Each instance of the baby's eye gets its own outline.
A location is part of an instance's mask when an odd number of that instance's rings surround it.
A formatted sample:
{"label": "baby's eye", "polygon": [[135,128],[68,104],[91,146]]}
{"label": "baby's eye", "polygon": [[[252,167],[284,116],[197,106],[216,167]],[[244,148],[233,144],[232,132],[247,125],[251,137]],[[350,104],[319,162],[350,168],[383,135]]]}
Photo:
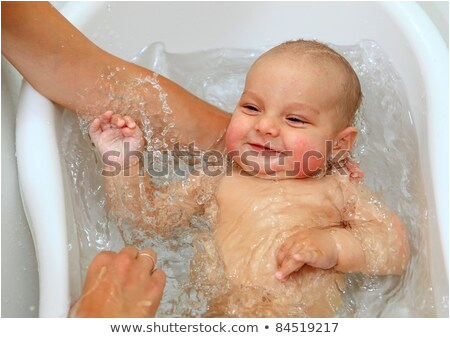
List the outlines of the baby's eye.
{"label": "baby's eye", "polygon": [[304,120],[298,117],[294,116],[289,116],[291,117],[287,117],[287,120],[294,124],[299,125],[303,125],[308,123]]}
{"label": "baby's eye", "polygon": [[252,116],[254,115],[258,115],[260,111],[261,110],[257,107],[252,105],[243,105],[243,111],[244,113]]}
{"label": "baby's eye", "polygon": [[246,105],[243,107],[252,111],[256,111],[255,112],[259,111],[257,107],[249,105]]}

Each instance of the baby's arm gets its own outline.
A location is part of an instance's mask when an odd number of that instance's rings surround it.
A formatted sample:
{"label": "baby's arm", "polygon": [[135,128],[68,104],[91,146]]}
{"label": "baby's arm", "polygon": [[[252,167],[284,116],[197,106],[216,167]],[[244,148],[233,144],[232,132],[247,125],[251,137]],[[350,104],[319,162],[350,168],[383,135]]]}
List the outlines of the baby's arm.
{"label": "baby's arm", "polygon": [[350,232],[343,228],[333,227],[328,228],[309,228],[300,230],[286,240],[280,247],[276,258],[278,269],[274,277],[284,282],[293,273],[299,271],[305,264],[316,268],[325,269],[333,268],[338,271],[343,272],[358,271],[364,264],[364,253],[359,242]]}
{"label": "baby's arm", "polygon": [[[139,167],[144,145],[144,141],[142,132],[133,119],[128,116],[122,116],[107,110],[101,117],[95,119],[90,125],[89,134],[93,143],[101,156],[102,166],[102,174],[104,178],[107,207],[117,216],[123,218],[131,218],[137,223],[142,221],[142,211],[146,209],[140,204],[148,198],[141,198],[140,181],[145,179],[145,189],[151,196],[151,180],[144,177],[139,177]],[[127,156],[134,152],[135,156]]]}
{"label": "baby's arm", "polygon": [[[185,221],[188,216],[202,209],[195,199],[195,195],[202,183],[201,177],[193,182],[187,182],[175,180],[166,187],[165,185],[158,188],[158,197],[155,197],[155,190],[151,178],[143,166],[142,157],[152,155],[144,152],[144,141],[142,131],[132,118],[128,116],[122,116],[108,111],[100,117],[94,120],[90,127],[89,134],[102,159],[106,195],[107,207],[113,212],[116,217],[130,221],[134,227],[159,229],[166,224],[170,228]],[[180,213],[181,217],[175,215],[171,218],[169,214],[175,210]]]}
{"label": "baby's arm", "polygon": [[276,278],[282,281],[286,280],[290,274],[300,270],[305,264],[314,267],[324,269],[334,268],[338,272],[359,272],[375,275],[400,274],[404,272],[409,261],[409,246],[406,232],[404,226],[395,214],[388,210],[388,208],[373,198],[373,194],[365,186],[359,185],[349,185],[347,193],[349,198],[344,215],[344,227],[335,227],[302,229],[286,240],[280,247],[276,258],[278,267]]}
{"label": "baby's arm", "polygon": [[402,274],[406,269],[409,262],[410,252],[407,233],[404,225],[392,211],[364,185],[347,183],[347,204],[344,214],[344,222],[346,226],[345,230],[349,232],[353,238],[357,240],[364,254],[364,263],[355,270],[367,274],[379,275],[396,274]]}

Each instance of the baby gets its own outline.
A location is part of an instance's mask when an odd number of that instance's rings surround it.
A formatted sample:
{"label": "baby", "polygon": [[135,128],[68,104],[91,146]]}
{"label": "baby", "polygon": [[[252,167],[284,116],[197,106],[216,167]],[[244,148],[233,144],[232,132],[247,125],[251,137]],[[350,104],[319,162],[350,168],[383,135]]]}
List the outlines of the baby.
{"label": "baby", "polygon": [[[279,316],[298,316],[325,317],[335,316],[342,306],[342,294],[345,290],[344,273],[353,272],[381,275],[402,273],[406,268],[409,258],[409,248],[404,226],[364,185],[350,181],[346,171],[341,167],[330,168],[330,158],[340,160],[350,151],[358,132],[351,126],[362,97],[358,78],[349,63],[335,51],[318,42],[300,40],[283,43],[263,54],[252,66],[247,76],[244,90],[227,129],[222,150],[228,153],[233,163],[231,169],[217,179],[214,197],[205,208],[214,221],[213,233],[214,253],[201,259],[213,265],[217,256],[223,264],[224,272],[232,290],[213,302],[218,309],[211,311],[212,315]],[[139,158],[135,157],[128,163],[124,163],[124,144],[131,152],[144,150],[143,132],[131,117],[118,115],[109,111],[93,121],[90,127],[90,137],[102,156],[114,149],[117,160],[123,170],[118,175],[105,177],[108,197],[119,193],[125,186],[129,194],[143,194],[138,175]],[[189,178],[196,182],[187,187],[175,182],[173,189],[180,189],[186,197],[182,207],[193,213],[200,212],[194,197],[206,179],[202,176]],[[142,216],[142,206],[132,197],[120,207]],[[145,191],[158,211],[159,201],[152,195],[151,180],[147,179]],[[116,213],[120,213],[119,207],[110,205]],[[142,218],[136,217],[136,223],[142,222]],[[159,224],[147,224],[155,228]]]}

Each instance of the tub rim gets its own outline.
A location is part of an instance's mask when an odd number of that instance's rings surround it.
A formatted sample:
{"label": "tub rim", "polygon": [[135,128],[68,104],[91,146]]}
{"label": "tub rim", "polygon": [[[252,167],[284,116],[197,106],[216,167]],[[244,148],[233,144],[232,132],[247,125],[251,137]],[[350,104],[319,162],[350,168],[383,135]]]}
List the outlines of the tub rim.
{"label": "tub rim", "polygon": [[[428,147],[430,159],[430,163],[442,163],[442,166],[435,166],[430,168],[432,185],[431,193],[426,196],[435,206],[437,220],[439,224],[439,230],[443,256],[448,279],[449,264],[448,205],[448,115],[448,79],[439,75],[443,73],[448,74],[448,50],[440,34],[432,22],[418,4],[403,2],[384,2],[379,5],[385,8],[387,13],[396,19],[409,39],[419,39],[420,44],[414,44],[419,63],[428,71],[422,73],[425,87],[430,88],[430,92],[435,93],[427,103],[429,110],[428,138],[429,142]],[[54,283],[45,282],[40,272],[39,276],[40,284],[40,317],[59,317],[68,310],[69,290],[56,289],[56,297]],[[77,27],[84,26],[97,11],[106,6],[106,2],[70,2],[61,7],[61,13]],[[41,247],[38,233],[42,230],[35,228],[34,223],[27,211],[27,216],[36,246]],[[47,301],[47,294],[63,300],[62,304],[47,306],[42,305]],[[55,279],[55,283],[68,284],[67,278],[63,276],[58,280],[61,270],[56,269],[54,273],[49,274]],[[24,201],[24,209],[29,210],[26,194],[23,188],[29,185],[19,177]],[[39,94],[29,87],[26,97]],[[40,271],[44,272],[44,263],[38,259]],[[59,262],[60,269],[67,270],[67,266]],[[60,235],[66,239],[67,235],[63,230]],[[18,120],[18,130],[24,124]],[[18,149],[18,163],[22,152]],[[431,65],[426,61],[435,60]],[[25,97],[21,93],[20,102]],[[63,254],[60,258],[64,261],[65,258]],[[63,312],[58,308],[65,308]],[[18,142],[21,137],[17,136]],[[35,249],[42,254],[41,250]]]}

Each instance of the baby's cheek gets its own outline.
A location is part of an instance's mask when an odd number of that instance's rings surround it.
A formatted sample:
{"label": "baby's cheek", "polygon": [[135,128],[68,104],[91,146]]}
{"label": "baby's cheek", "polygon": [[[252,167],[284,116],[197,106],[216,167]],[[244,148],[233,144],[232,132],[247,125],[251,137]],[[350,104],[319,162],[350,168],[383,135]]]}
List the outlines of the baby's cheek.
{"label": "baby's cheek", "polygon": [[226,144],[226,148],[228,152],[230,152],[236,150],[237,146],[236,145],[236,136],[232,133],[228,131],[227,130],[226,137],[226,141],[225,139]]}
{"label": "baby's cheek", "polygon": [[239,124],[234,121],[232,121],[229,126],[226,133],[226,147],[228,152],[239,150],[240,141],[241,141],[246,134],[244,129],[239,126]]}
{"label": "baby's cheek", "polygon": [[294,153],[294,158],[297,163],[294,165],[298,168],[300,168],[298,177],[308,177],[316,175],[318,171],[322,169],[325,165],[326,159],[325,149],[321,149],[321,148],[314,144],[305,143],[297,147]]}
{"label": "baby's cheek", "polygon": [[317,174],[319,170],[323,168],[325,163],[325,159],[320,155],[313,155],[309,157],[308,158],[304,164],[304,172],[305,176],[313,176]]}

